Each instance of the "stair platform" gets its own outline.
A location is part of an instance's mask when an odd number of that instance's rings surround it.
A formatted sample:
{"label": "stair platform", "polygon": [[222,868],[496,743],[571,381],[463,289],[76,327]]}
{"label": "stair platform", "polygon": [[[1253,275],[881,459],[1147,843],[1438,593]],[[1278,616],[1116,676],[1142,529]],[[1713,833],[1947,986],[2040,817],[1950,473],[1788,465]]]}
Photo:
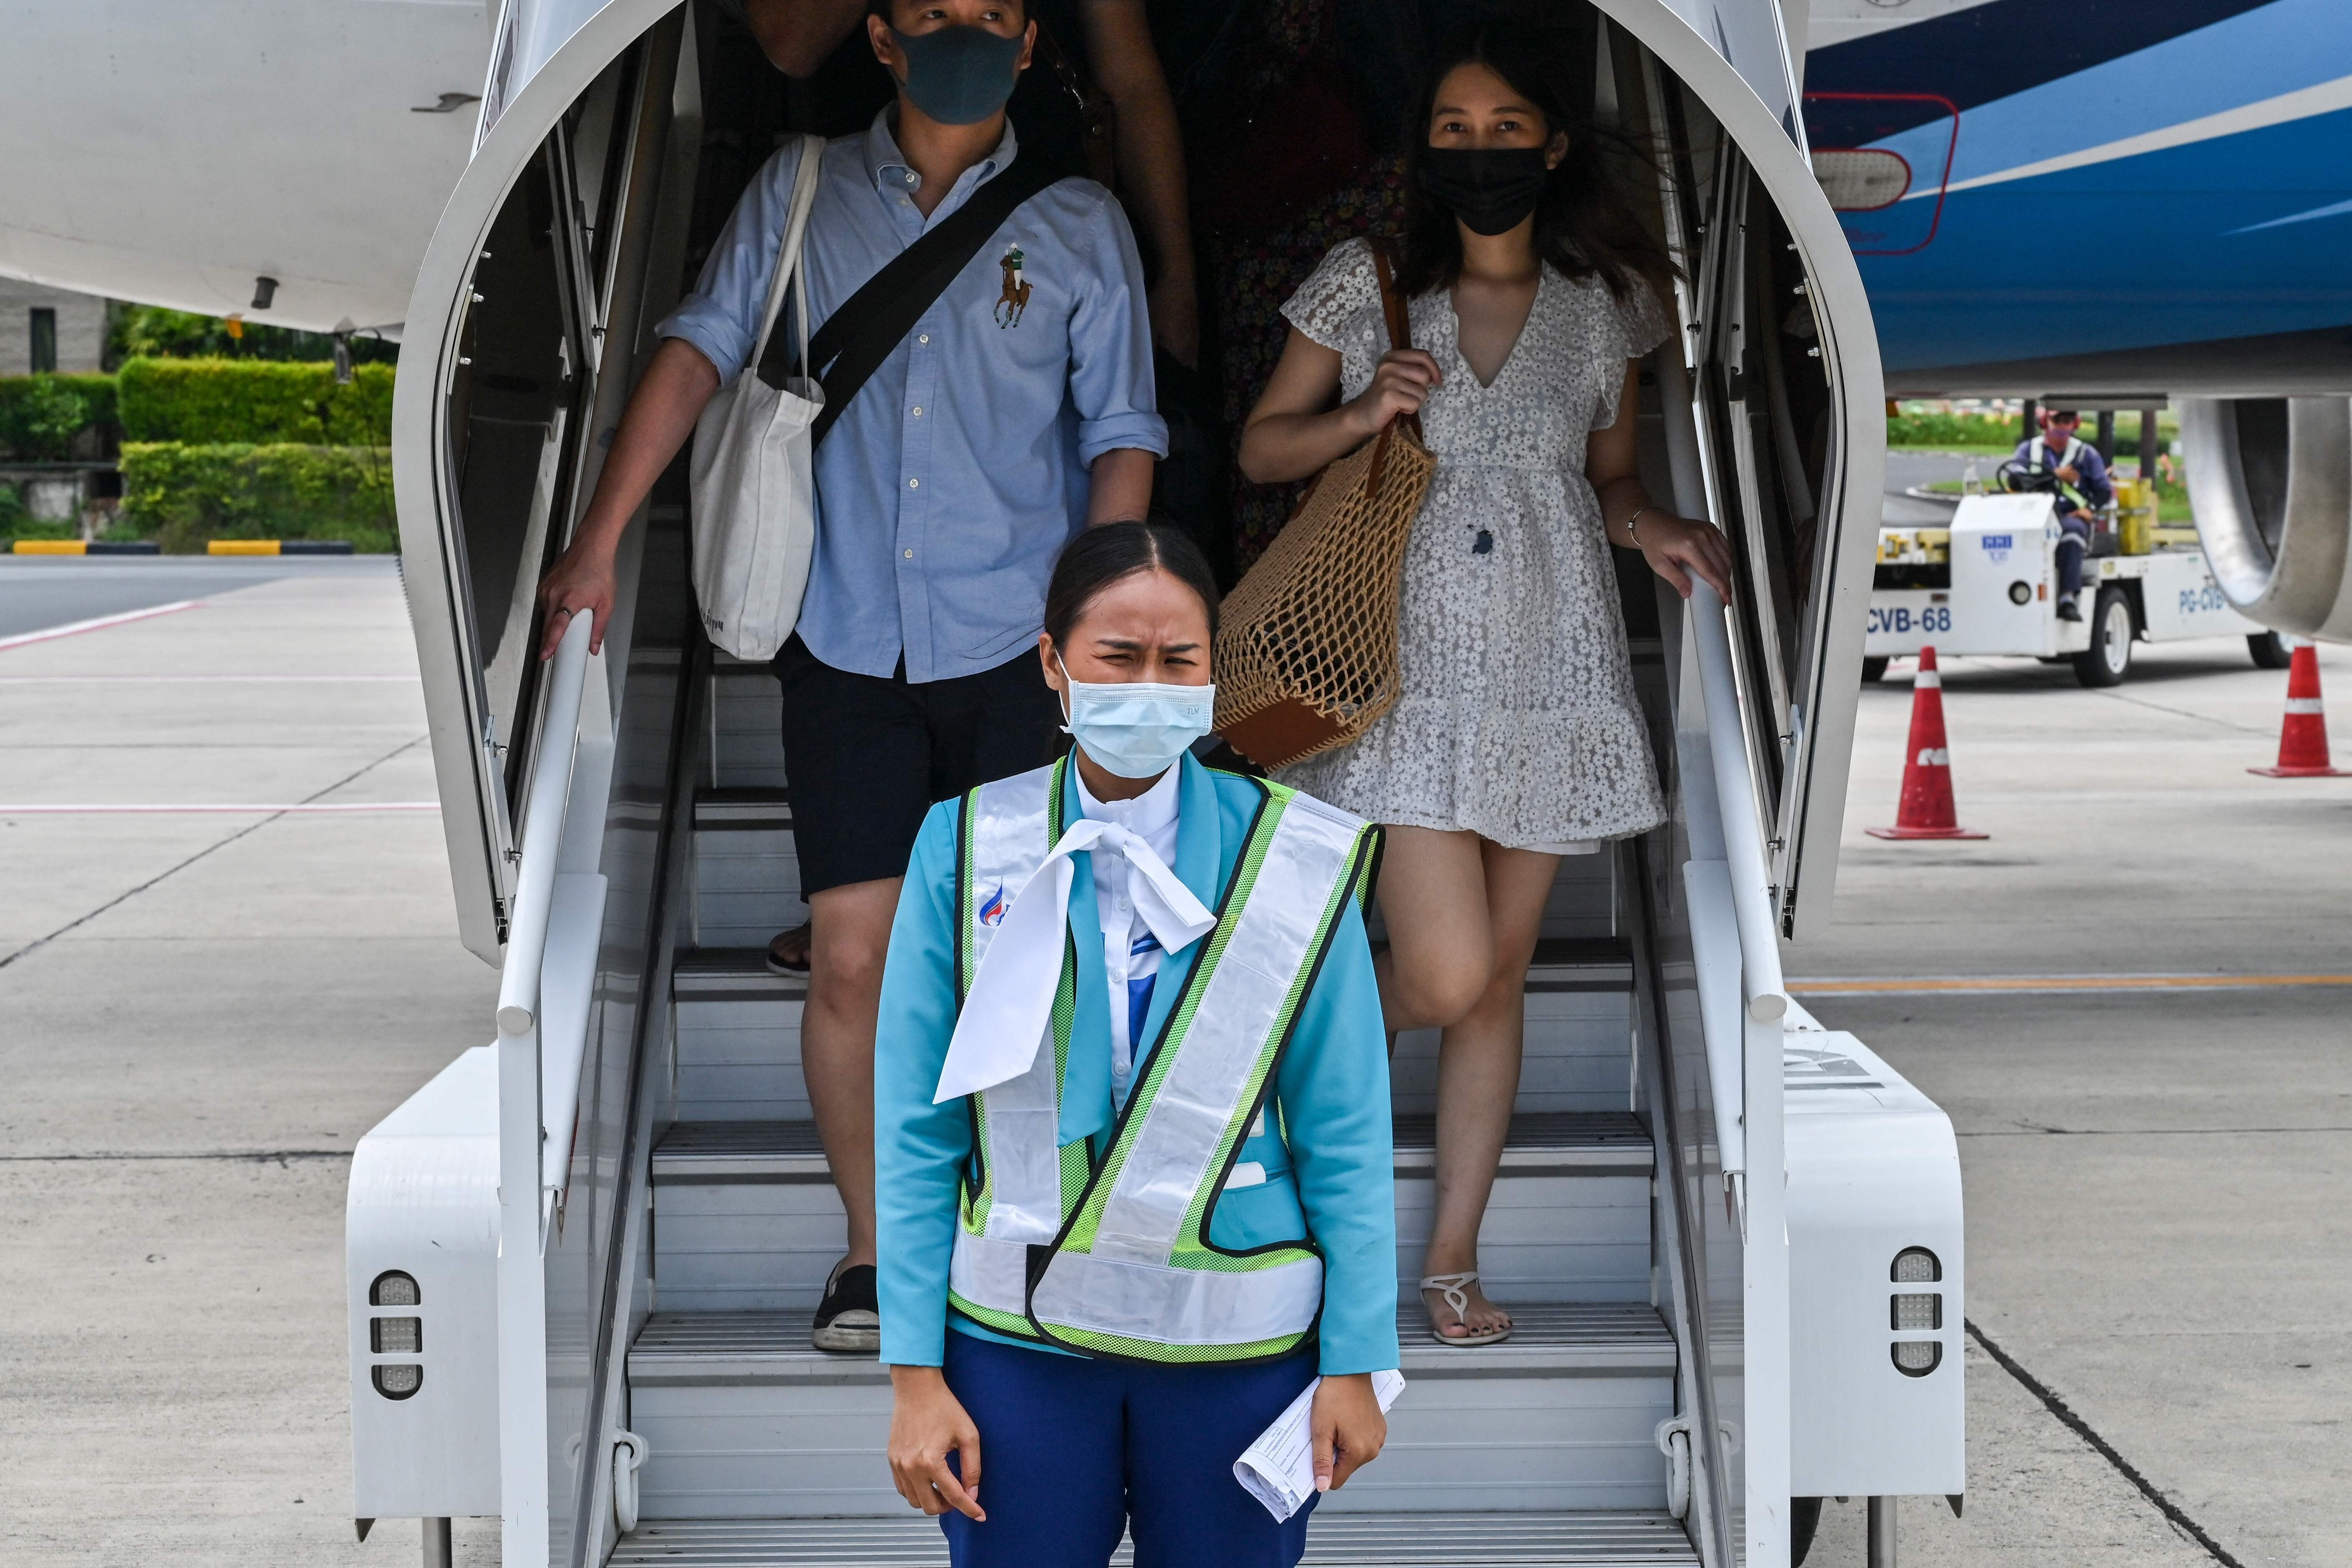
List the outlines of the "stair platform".
{"label": "stair platform", "polygon": [[[1696,1568],[1699,1559],[1679,1523],[1663,1511],[1552,1512],[1494,1514],[1331,1514],[1313,1521],[1304,1563],[1313,1568]],[[611,1568],[904,1568],[948,1562],[939,1522],[908,1510],[904,1518],[659,1521],[646,1523],[623,1538],[609,1562]],[[1132,1563],[1131,1548],[1124,1541],[1111,1562],[1125,1568]]]}

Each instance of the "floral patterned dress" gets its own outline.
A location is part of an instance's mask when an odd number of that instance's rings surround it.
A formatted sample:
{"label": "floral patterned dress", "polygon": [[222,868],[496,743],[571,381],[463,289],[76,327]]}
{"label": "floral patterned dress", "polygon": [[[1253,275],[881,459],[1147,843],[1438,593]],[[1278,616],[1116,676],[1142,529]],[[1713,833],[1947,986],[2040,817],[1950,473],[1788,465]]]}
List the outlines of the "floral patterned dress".
{"label": "floral patterned dress", "polygon": [[[1627,361],[1653,350],[1669,332],[1654,294],[1637,288],[1621,303],[1599,279],[1571,279],[1546,268],[1520,338],[1491,384],[1482,384],[1460,353],[1450,291],[1439,290],[1411,301],[1412,344],[1433,353],[1445,375],[1421,412],[1436,471],[1407,548],[1399,621],[1402,696],[1360,740],[1284,770],[1282,781],[1378,823],[1470,831],[1507,847],[1572,853],[1659,825],[1664,807],[1632,675],[1604,519],[1583,467],[1589,434],[1615,423]],[[1306,336],[1342,355],[1341,397],[1363,392],[1388,344],[1370,247],[1353,239],[1336,247],[1283,309]]]}

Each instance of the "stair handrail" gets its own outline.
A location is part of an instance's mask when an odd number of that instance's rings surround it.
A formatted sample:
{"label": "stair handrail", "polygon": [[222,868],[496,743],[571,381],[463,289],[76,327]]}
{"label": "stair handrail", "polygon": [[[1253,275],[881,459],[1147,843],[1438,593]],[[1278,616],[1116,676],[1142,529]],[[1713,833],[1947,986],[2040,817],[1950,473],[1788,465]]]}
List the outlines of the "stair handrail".
{"label": "stair handrail", "polygon": [[503,961],[497,1019],[501,1038],[520,1038],[536,1031],[540,1017],[541,980],[558,859],[579,736],[580,716],[593,627],[593,613],[572,616],[553,658],[539,752],[527,798],[515,893]]}
{"label": "stair handrail", "polygon": [[505,1551],[509,1561],[547,1561],[547,1318],[544,1256],[552,1205],[542,1176],[545,1087],[541,1052],[542,979],[568,798],[580,742],[580,721],[594,618],[585,612],[570,617],[549,672],[539,748],[528,790],[498,1004],[499,1250],[497,1264],[498,1365]]}
{"label": "stair handrail", "polygon": [[1748,1016],[1759,1023],[1776,1024],[1788,1013],[1789,1001],[1780,967],[1771,877],[1757,808],[1758,796],[1746,744],[1743,712],[1733,665],[1727,606],[1710,584],[1696,580],[1690,601],[1711,760],[1741,954],[1743,996]]}

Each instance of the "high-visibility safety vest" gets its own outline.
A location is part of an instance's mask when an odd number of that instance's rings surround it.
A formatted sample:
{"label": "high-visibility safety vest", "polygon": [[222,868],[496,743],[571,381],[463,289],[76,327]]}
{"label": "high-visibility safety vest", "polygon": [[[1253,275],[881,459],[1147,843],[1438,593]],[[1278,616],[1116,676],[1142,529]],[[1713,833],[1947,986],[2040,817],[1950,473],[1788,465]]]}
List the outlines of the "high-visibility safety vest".
{"label": "high-visibility safety vest", "polygon": [[[2033,474],[2054,473],[2057,468],[2078,464],[2081,455],[2089,447],[2078,437],[2069,437],[2062,452],[2054,452],[2044,434],[2037,436],[2028,442],[2025,464],[2027,471]],[[2062,480],[2058,484],[2058,491],[2079,506],[2087,506],[2087,498],[2079,489]]]}
{"label": "high-visibility safety vest", "polygon": [[[1160,1363],[1232,1363],[1286,1355],[1314,1334],[1323,1301],[1323,1261],[1311,1236],[1233,1253],[1208,1240],[1210,1215],[1254,1120],[1261,1114],[1280,1058],[1349,899],[1362,897],[1378,832],[1365,822],[1277,784],[1254,780],[1265,793],[1207,936],[1097,1162],[1087,1138],[1058,1145],[1059,1102],[1076,1008],[1076,948],[1067,942],[1045,1041],[1024,1074],[970,1096],[977,1175],[965,1173],[950,1273],[950,1307],[969,1321],[1001,1334],[1088,1353]],[[964,999],[1006,904],[1026,886],[1063,832],[1065,761],[969,792],[959,814],[957,990]]]}

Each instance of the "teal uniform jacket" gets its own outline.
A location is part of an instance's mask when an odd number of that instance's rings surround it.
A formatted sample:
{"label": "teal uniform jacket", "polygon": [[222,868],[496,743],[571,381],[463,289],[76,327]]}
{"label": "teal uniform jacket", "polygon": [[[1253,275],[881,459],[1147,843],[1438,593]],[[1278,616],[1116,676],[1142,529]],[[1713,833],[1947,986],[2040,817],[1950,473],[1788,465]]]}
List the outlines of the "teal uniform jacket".
{"label": "teal uniform jacket", "polygon": [[[1349,900],[1276,1070],[1272,1110],[1238,1154],[1265,1167],[1265,1184],[1224,1192],[1213,1212],[1208,1235],[1217,1247],[1239,1250],[1311,1235],[1325,1261],[1325,1303],[1319,1329],[1320,1371],[1333,1375],[1397,1368],[1393,1152],[1386,1039],[1361,911]],[[973,1156],[970,1112],[963,1100],[932,1103],[958,1014],[954,973],[957,801],[934,805],[916,843],[894,924],[880,1004],[876,1056],[876,1146],[882,1362],[908,1365],[941,1364],[960,1178]],[[1097,1159],[1113,1123],[1109,1004],[1091,870],[1082,851],[1075,867],[1068,917],[1076,940],[1076,1010],[1061,1106],[1060,1143],[1093,1139]],[[1174,872],[1205,906],[1216,910],[1263,795],[1254,781],[1208,769],[1182,758]],[[1164,955],[1140,1040],[1154,1043],[1207,938]],[[1064,820],[1080,819],[1074,773],[1065,785]],[[958,1318],[958,1332],[1019,1344]]]}

